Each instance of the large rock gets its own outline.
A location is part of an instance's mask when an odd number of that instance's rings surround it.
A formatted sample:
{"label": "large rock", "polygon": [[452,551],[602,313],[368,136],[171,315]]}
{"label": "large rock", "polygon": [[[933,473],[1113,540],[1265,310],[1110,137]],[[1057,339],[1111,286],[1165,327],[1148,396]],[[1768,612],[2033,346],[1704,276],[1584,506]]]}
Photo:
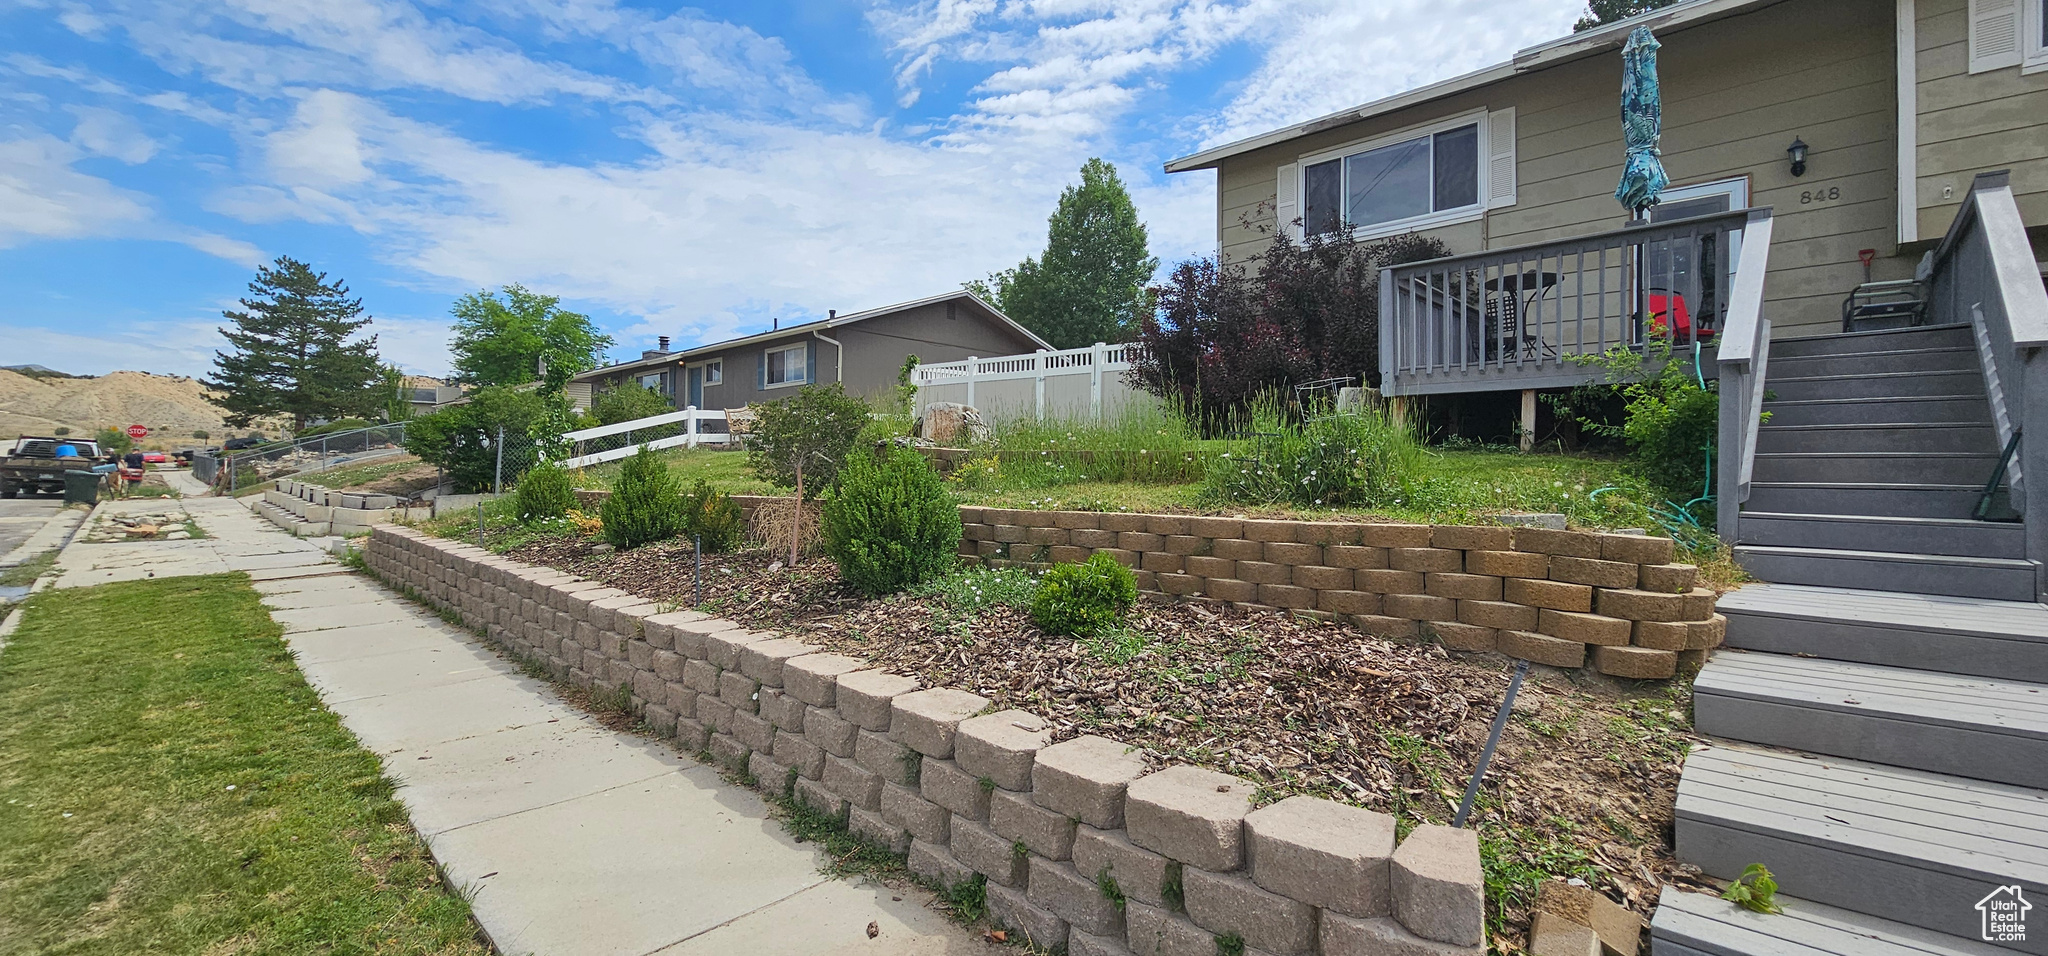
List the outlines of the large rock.
{"label": "large rock", "polygon": [[972,406],[950,402],[934,402],[924,407],[913,427],[914,437],[930,440],[941,446],[956,446],[987,441],[992,435],[991,429],[979,410]]}

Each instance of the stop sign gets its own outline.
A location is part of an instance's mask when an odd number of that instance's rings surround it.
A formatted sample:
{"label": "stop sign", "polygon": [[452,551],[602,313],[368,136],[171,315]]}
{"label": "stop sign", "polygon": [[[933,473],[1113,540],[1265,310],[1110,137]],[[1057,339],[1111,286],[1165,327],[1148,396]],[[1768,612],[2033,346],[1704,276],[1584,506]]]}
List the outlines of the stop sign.
{"label": "stop sign", "polygon": [[131,439],[144,439],[149,433],[148,429],[144,426],[137,424],[127,426],[126,433]]}

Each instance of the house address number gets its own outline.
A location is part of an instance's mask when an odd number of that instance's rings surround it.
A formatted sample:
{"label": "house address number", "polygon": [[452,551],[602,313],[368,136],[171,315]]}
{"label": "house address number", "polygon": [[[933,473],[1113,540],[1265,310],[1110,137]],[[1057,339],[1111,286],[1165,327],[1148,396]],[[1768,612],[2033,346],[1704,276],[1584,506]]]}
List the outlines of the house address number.
{"label": "house address number", "polygon": [[1837,201],[1841,199],[1841,189],[1837,186],[1824,189],[1817,189],[1802,191],[1799,201],[1803,205],[1824,202]]}

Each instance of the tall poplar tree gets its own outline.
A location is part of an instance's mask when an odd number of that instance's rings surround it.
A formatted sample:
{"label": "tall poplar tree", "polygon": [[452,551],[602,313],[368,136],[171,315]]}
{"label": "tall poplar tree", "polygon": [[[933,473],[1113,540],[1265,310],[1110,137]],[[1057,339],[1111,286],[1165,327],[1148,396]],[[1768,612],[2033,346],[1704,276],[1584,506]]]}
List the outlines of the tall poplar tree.
{"label": "tall poplar tree", "polygon": [[1142,317],[1151,314],[1152,298],[1146,287],[1159,263],[1149,255],[1147,231],[1113,165],[1093,157],[1081,167],[1082,182],[1064,190],[1049,223],[1046,252],[967,287],[1058,348],[1080,348],[1097,342],[1120,343],[1135,335]]}
{"label": "tall poplar tree", "polygon": [[315,418],[331,419],[374,413],[383,404],[376,386],[382,372],[374,336],[353,338],[372,321],[341,279],[332,280],[290,256],[281,256],[270,266],[261,266],[248,288],[252,296],[239,300],[243,310],[222,311],[234,327],[221,329],[232,351],[215,353],[215,373],[204,382],[211,391],[209,399],[226,410],[226,422],[240,428],[276,414],[291,417],[295,432]]}

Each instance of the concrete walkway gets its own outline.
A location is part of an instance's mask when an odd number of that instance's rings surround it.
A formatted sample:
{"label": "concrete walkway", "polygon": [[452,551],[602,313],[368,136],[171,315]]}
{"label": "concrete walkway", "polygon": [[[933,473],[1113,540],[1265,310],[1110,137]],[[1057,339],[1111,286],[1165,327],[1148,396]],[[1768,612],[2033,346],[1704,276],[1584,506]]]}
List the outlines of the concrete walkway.
{"label": "concrete walkway", "polygon": [[477,918],[502,953],[547,955],[682,954],[944,954],[1000,952],[929,908],[927,892],[832,880],[820,873],[821,853],[788,837],[758,796],[655,741],[609,730],[559,699],[548,685],[525,677],[472,635],[447,625],[366,578],[351,574],[317,547],[283,533],[230,499],[188,498],[180,502],[210,536],[196,541],[73,545],[60,556],[60,586],[232,570],[249,571],[309,681],[365,747],[381,755],[413,820],[454,884],[472,891]]}

